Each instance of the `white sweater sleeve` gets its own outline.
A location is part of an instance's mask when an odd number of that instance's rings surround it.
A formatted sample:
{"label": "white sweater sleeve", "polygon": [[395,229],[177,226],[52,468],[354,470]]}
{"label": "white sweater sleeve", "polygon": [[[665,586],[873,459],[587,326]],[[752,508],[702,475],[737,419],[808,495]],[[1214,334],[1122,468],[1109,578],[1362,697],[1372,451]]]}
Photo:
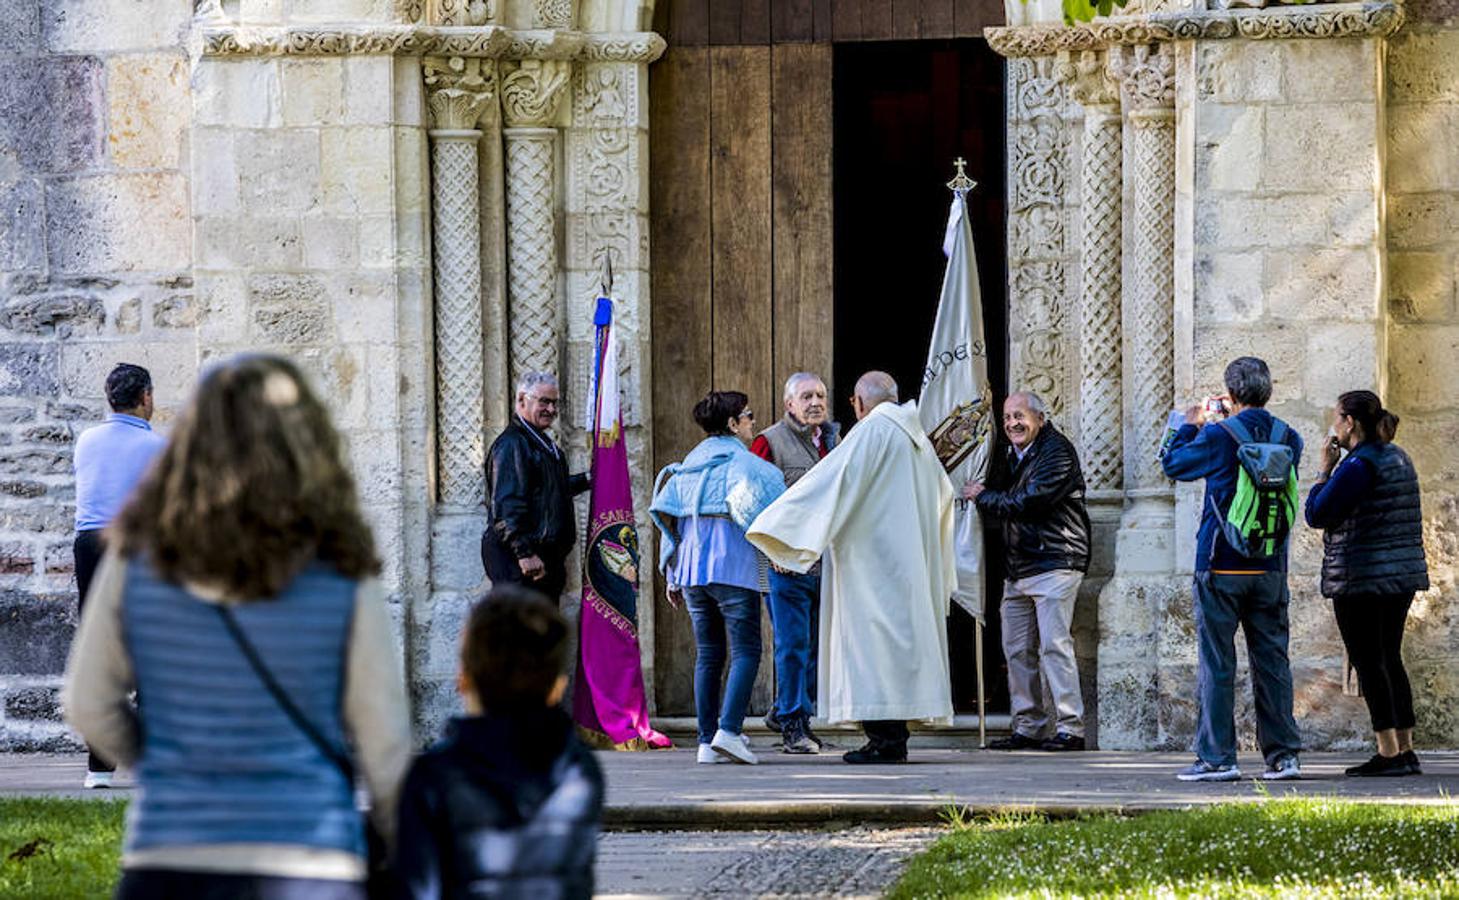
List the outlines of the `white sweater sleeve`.
{"label": "white sweater sleeve", "polygon": [[371,817],[382,836],[393,845],[399,789],[411,759],[411,737],[404,681],[381,586],[377,580],[369,579],[359,584],[346,664],[343,712],[345,726],[354,740],[359,767],[369,788],[372,802]]}

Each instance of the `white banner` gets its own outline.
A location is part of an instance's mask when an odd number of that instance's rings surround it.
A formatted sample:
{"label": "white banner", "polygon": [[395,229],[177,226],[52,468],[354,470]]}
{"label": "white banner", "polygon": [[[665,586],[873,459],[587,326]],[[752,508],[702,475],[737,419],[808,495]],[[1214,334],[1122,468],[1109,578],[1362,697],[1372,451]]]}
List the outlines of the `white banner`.
{"label": "white banner", "polygon": [[966,215],[965,191],[955,191],[943,246],[948,262],[919,401],[920,418],[957,492],[956,525],[958,588],[953,599],[982,623],[984,616],[984,551],[982,522],[973,503],[960,499],[964,484],[985,479],[993,424],[992,396],[987,374],[986,344],[971,228]]}

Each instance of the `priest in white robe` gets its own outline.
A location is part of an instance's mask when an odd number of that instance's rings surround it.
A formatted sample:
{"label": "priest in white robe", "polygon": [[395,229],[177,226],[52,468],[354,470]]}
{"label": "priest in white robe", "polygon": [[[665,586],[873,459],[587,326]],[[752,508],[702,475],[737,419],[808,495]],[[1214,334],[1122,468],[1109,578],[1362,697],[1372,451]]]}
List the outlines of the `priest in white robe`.
{"label": "priest in white robe", "polygon": [[920,423],[915,402],[898,405],[897,385],[888,374],[871,371],[858,380],[852,405],[859,421],[842,443],[753,520],[746,538],[781,569],[804,573],[819,557],[824,559],[819,647],[818,708],[830,723],[859,721],[868,736],[866,745],[843,755],[847,763],[889,763],[906,761],[909,720],[949,724],[952,717],[946,621],[957,578],[954,538],[953,488]]}

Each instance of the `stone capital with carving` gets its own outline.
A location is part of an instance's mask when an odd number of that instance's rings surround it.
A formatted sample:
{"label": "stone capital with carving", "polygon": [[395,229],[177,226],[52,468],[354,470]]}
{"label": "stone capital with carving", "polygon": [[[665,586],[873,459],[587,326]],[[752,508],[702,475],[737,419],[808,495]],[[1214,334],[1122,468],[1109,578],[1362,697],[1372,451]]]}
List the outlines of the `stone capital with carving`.
{"label": "stone capital with carving", "polygon": [[1172,9],[1162,0],[1158,9],[1139,9],[1133,2],[1118,15],[1072,26],[1046,24],[985,28],[984,33],[992,50],[1006,57],[1046,57],[1063,50],[1083,50],[1119,45],[1133,46],[1150,43],[1189,40],[1245,39],[1249,40],[1322,39],[1392,35],[1404,23],[1403,6],[1394,0],[1304,4],[1285,3],[1262,9]]}
{"label": "stone capital with carving", "polygon": [[501,87],[503,116],[508,127],[549,127],[553,125],[571,73],[571,63],[563,60],[543,60],[530,59],[517,62],[502,61]]}
{"label": "stone capital with carving", "polygon": [[1145,117],[1163,117],[1173,115],[1175,92],[1174,52],[1168,43],[1110,48],[1108,60],[1109,75],[1120,82],[1132,118]]}
{"label": "stone capital with carving", "polygon": [[1056,60],[1054,70],[1055,78],[1068,86],[1074,99],[1083,107],[1118,106],[1120,98],[1119,81],[1111,75],[1105,61],[1105,52],[1096,50],[1061,51]]}
{"label": "stone capital with carving", "polygon": [[427,87],[427,101],[433,128],[437,130],[475,130],[481,121],[492,112],[497,90],[496,62],[492,60],[459,57],[441,58],[428,57],[423,62],[424,79]]}

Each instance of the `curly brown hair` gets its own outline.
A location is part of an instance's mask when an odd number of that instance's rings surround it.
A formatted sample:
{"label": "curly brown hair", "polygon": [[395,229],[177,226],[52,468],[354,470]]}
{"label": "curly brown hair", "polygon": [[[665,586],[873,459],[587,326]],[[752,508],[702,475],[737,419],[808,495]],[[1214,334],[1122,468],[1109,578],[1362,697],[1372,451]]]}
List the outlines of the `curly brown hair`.
{"label": "curly brown hair", "polygon": [[219,589],[235,599],[260,599],[276,597],[304,567],[319,559],[349,578],[359,578],[380,572],[373,537],[361,514],[355,484],[341,452],[341,442],[328,413],[294,364],[274,355],[244,355],[217,365],[204,375],[189,405],[176,421],[171,439],[111,528],[110,538],[124,556],[144,555],[160,576],[175,583],[192,582]]}

